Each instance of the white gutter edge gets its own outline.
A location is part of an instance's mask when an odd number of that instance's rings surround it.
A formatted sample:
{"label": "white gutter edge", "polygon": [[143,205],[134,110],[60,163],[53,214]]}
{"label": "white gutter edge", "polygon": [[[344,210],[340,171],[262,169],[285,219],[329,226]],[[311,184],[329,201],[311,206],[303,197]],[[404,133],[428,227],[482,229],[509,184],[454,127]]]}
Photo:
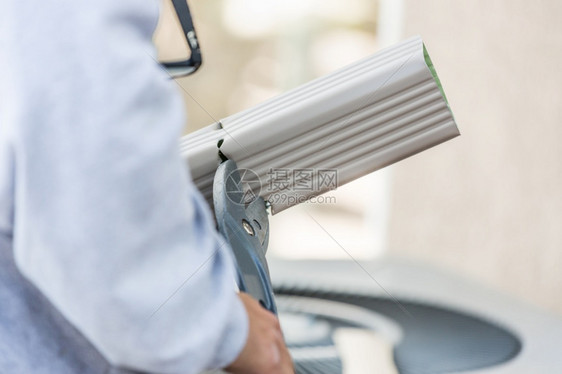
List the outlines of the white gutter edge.
{"label": "white gutter edge", "polygon": [[[333,189],[326,181],[327,171],[336,175],[339,186],[455,137],[459,132],[438,81],[426,62],[425,50],[421,37],[414,37],[332,73],[255,106],[182,138],[181,151],[189,165],[194,182],[208,201],[212,201],[212,183],[218,160],[217,142],[222,142],[220,150],[227,157],[236,161],[240,169],[252,169],[260,180],[243,180],[244,187],[260,195],[271,204],[273,214]],[[287,171],[289,178],[285,179],[283,174],[276,171]]]}

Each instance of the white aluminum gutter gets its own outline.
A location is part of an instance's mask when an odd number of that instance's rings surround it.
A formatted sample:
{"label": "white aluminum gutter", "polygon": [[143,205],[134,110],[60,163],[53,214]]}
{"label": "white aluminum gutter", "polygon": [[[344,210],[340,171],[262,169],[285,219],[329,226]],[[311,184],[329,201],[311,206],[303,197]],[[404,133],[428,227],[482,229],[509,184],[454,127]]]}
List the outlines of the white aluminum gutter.
{"label": "white aluminum gutter", "polygon": [[[328,75],[315,80],[182,138],[181,150],[189,165],[194,182],[208,200],[212,202],[212,182],[219,159],[217,145],[225,156],[236,161],[240,169],[251,169],[258,177],[243,179],[244,185],[270,202],[273,214],[334,188],[327,184],[326,175],[336,173],[339,186],[457,136],[459,132],[430,59],[420,37],[414,37]],[[292,173],[302,169],[313,179],[302,180],[303,172]]]}

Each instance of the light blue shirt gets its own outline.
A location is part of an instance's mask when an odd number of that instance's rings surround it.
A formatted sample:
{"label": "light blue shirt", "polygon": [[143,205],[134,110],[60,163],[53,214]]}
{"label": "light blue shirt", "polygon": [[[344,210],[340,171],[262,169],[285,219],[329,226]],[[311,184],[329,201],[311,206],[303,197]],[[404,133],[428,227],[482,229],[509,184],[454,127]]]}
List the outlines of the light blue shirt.
{"label": "light blue shirt", "polygon": [[13,250],[18,268],[112,363],[148,372],[189,374],[225,366],[239,354],[246,340],[248,327],[247,316],[235,293],[233,257],[216,232],[209,211],[193,184],[179,153],[178,142],[184,122],[184,108],[177,88],[155,61],[156,55],[151,39],[157,21],[159,1],[154,0],[3,0],[0,4],[0,240],[0,251]]}

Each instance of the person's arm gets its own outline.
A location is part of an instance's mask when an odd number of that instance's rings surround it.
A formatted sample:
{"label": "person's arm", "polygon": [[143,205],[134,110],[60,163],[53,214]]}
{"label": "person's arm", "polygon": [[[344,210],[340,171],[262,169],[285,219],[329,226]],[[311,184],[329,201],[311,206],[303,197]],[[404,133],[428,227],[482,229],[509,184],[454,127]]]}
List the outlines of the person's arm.
{"label": "person's arm", "polygon": [[245,347],[235,361],[228,366],[227,371],[236,374],[294,374],[292,359],[285,344],[279,321],[275,315],[263,308],[261,304],[251,297],[241,292],[240,297],[248,313],[250,322],[249,335]]}
{"label": "person's arm", "polygon": [[10,126],[15,158],[15,205],[14,250],[18,267],[112,363],[145,371],[163,373],[193,373],[229,365],[243,349],[248,333],[248,318],[243,305],[235,294],[233,262],[228,249],[217,237],[209,213],[192,183],[179,155],[178,141],[184,122],[184,109],[177,88],[156,63],[151,38],[157,19],[159,2],[154,0],[42,0],[3,0],[0,5],[1,38],[0,77],[3,101],[2,126]]}

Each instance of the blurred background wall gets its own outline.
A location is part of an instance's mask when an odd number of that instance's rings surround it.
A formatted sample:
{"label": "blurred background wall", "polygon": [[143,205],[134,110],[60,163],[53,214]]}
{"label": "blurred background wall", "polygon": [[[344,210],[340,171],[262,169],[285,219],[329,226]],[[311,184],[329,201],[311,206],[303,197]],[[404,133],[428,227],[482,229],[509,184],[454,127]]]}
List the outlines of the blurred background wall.
{"label": "blurred background wall", "polygon": [[[337,199],[324,204],[304,204],[272,217],[271,254],[287,258],[350,259],[339,244],[356,259],[369,261],[381,256],[401,256],[429,263],[472,278],[562,315],[562,183],[562,90],[562,1],[487,0],[458,1],[434,0],[191,0],[190,4],[203,51],[204,65],[196,75],[178,80],[185,98],[189,117],[186,133],[195,130],[370,54],[389,44],[416,34],[423,37],[441,79],[462,134],[459,138],[340,188],[332,194]],[[162,20],[156,38],[161,60],[182,56],[184,44],[166,0]],[[331,239],[307,215],[311,213],[338,242]]]}
{"label": "blurred background wall", "polygon": [[474,278],[536,304],[562,314],[562,122],[562,1],[488,0],[458,1],[436,0],[404,0],[404,35],[419,34],[423,36],[441,79],[462,134],[459,138],[397,164],[393,172],[389,243],[390,252],[426,261]]}

